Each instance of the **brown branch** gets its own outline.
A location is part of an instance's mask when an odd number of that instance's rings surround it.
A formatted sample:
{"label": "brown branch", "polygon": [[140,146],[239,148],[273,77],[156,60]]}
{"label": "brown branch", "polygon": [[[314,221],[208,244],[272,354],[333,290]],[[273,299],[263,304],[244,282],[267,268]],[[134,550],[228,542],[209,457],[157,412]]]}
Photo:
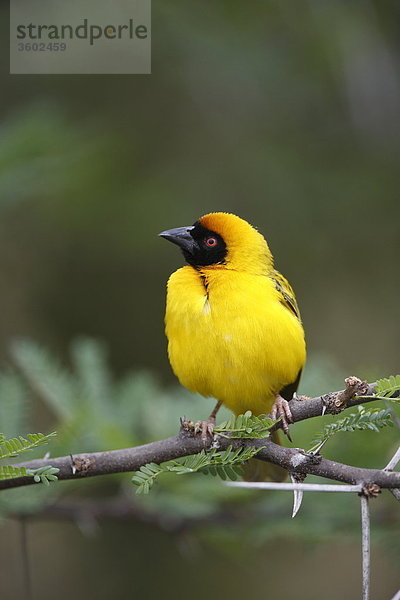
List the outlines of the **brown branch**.
{"label": "brown branch", "polygon": [[[63,480],[133,471],[150,462],[159,463],[197,453],[204,449],[204,444],[200,437],[189,431],[182,430],[178,435],[166,439],[127,449],[81,454],[77,455],[34,460],[21,463],[14,466],[23,466],[32,469],[50,465],[59,469],[58,478]],[[258,453],[257,458],[279,465],[293,473],[311,474],[351,484],[375,484],[383,488],[400,488],[400,473],[381,470],[359,468],[325,459],[320,456],[307,455],[301,450],[279,446],[268,439],[228,439],[220,437],[217,442],[222,451],[230,445],[234,447],[266,447]],[[326,413],[336,413],[346,408],[374,399],[355,396],[361,392],[366,396],[372,396],[375,392],[373,385],[369,385],[349,377],[346,390],[310,399],[293,400],[290,404],[294,422],[322,415],[324,407]],[[0,490],[34,484],[32,476],[0,481]]]}
{"label": "brown branch", "polygon": [[290,406],[293,417],[293,421],[296,422],[325,414],[336,414],[345,409],[376,400],[373,396],[376,394],[375,385],[366,383],[354,377],[350,377],[345,380],[346,384],[346,389],[335,392],[331,392],[311,399],[304,399],[301,397],[290,402]]}

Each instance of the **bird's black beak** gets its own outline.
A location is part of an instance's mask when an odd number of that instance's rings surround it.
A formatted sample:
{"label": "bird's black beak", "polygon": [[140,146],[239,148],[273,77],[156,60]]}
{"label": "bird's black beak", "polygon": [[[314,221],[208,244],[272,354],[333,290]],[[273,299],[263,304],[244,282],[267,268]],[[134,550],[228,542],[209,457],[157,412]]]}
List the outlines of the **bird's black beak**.
{"label": "bird's black beak", "polygon": [[192,254],[194,245],[194,240],[190,233],[194,226],[186,226],[164,231],[158,234],[161,237],[177,245],[185,252]]}

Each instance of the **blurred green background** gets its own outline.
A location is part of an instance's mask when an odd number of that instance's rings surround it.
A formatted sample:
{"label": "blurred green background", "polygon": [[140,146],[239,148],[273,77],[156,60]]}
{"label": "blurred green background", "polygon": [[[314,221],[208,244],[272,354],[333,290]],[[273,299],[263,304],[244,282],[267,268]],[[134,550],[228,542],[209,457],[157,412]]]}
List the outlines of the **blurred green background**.
{"label": "blurred green background", "polygon": [[[353,374],[370,379],[399,371],[399,255],[400,79],[399,4],[395,2],[266,2],[246,4],[234,0],[196,3],[152,0],[152,76],[8,76],[8,6],[1,2],[2,75],[0,149],[0,356],[2,361],[0,427],[7,435],[56,428],[62,433],[51,449],[52,454],[121,447],[174,433],[183,410],[192,417],[207,415],[210,403],[178,390],[167,360],[163,324],[166,279],[183,261],[178,251],[155,236],[160,230],[193,223],[203,213],[218,210],[233,211],[257,226],[268,240],[278,267],[290,280],[298,294],[310,355],[301,391],[312,394],[341,388],[344,376]],[[120,497],[137,508],[127,476],[57,486],[47,497],[39,490],[4,494],[4,513],[29,514],[27,533],[35,597],[50,598],[53,582],[59,598],[107,598],[141,594],[146,597],[178,598],[189,592],[194,600],[212,592],[259,599],[279,592],[281,598],[358,597],[360,584],[357,499],[306,496],[307,505],[293,523],[290,519],[290,495],[255,496],[229,492],[200,475],[190,483],[165,483],[137,513],[95,521],[90,509],[61,523],[54,507],[60,501]],[[393,497],[377,500],[373,573],[374,598],[389,598],[399,586],[393,531],[400,526]],[[325,455],[363,466],[383,466],[398,441],[396,430],[345,436],[327,448]],[[0,597],[21,599],[21,520],[6,520],[0,545]],[[31,372],[54,384],[53,396],[30,387],[14,370],[19,358]],[[295,427],[295,445],[306,445],[322,424],[315,422]],[[56,409],[80,388],[79,402],[67,416]],[[50,353],[47,363],[38,346],[14,346],[19,337],[32,338]],[[326,590],[331,564],[343,576]],[[281,561],[285,556],[290,565],[290,586]],[[72,341],[83,335],[102,340],[103,346],[90,340]],[[137,423],[152,408],[147,427]],[[101,411],[95,402],[103,394]],[[74,389],[72,371],[79,381]]]}

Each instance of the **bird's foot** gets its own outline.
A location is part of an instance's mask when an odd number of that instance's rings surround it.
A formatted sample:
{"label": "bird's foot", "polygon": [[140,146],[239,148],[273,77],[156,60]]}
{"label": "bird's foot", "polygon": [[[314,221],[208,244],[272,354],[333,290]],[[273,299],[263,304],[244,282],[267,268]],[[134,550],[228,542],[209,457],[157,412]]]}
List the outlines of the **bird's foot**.
{"label": "bird's foot", "polygon": [[289,405],[288,401],[278,394],[277,393],[275,401],[272,407],[271,414],[271,418],[274,420],[281,417],[282,428],[284,432],[287,436],[290,441],[292,441],[289,431],[289,423],[293,423],[293,419],[291,411]]}
{"label": "bird's foot", "polygon": [[216,422],[215,417],[210,416],[207,420],[203,421],[199,421],[194,424],[194,434],[196,435],[201,432],[201,438],[205,444],[207,440],[208,434],[212,439],[214,434],[215,422]]}

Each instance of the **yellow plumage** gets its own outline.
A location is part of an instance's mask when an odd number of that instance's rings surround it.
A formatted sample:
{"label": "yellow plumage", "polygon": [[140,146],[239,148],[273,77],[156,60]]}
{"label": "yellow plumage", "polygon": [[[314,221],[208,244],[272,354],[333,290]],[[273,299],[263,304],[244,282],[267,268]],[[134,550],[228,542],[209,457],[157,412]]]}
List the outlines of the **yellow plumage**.
{"label": "yellow plumage", "polygon": [[[238,415],[250,409],[254,414],[269,413],[278,393],[292,384],[294,392],[305,360],[305,346],[304,335],[293,290],[283,276],[274,270],[272,255],[263,236],[245,221],[234,215],[223,213],[212,213],[202,217],[195,225],[195,229],[187,228],[189,235],[196,235],[195,242],[200,249],[190,250],[197,253],[190,264],[173,273],[168,282],[166,317],[166,334],[168,338],[168,354],[174,372],[185,387],[206,397],[214,397]],[[201,264],[203,255],[206,263],[211,252],[208,246],[214,238],[217,242],[212,249],[218,258],[215,248],[219,243],[225,253],[222,260],[209,264]]]}

